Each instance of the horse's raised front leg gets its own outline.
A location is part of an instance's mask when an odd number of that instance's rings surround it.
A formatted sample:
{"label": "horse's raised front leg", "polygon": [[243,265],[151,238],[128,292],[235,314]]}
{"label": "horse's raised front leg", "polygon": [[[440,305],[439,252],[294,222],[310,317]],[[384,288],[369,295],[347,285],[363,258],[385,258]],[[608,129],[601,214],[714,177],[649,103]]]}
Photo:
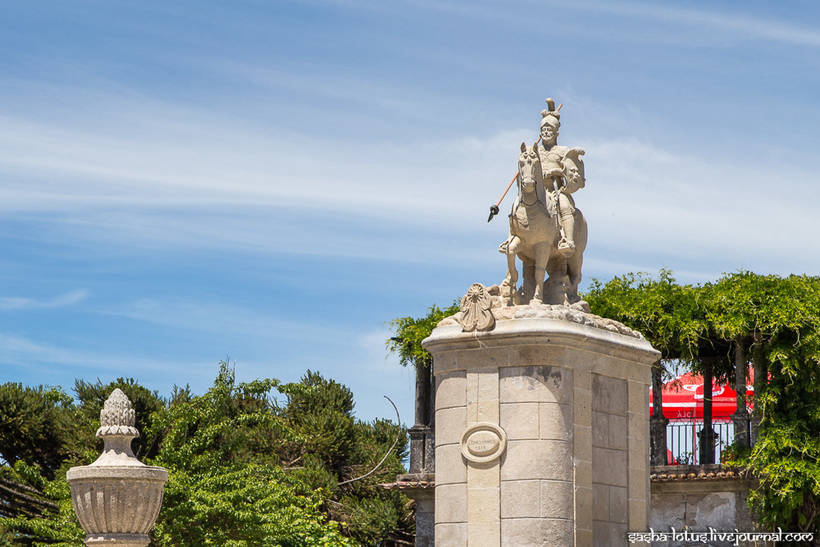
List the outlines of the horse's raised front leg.
{"label": "horse's raised front leg", "polygon": [[543,304],[544,283],[546,268],[550,252],[550,246],[546,241],[535,246],[534,253],[535,257],[534,266],[534,270],[535,290],[530,304]]}

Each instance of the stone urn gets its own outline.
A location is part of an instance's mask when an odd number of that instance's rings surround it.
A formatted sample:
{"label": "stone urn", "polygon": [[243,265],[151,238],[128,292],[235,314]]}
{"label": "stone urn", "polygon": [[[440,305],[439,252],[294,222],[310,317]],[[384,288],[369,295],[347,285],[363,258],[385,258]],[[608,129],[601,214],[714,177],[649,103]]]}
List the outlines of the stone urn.
{"label": "stone urn", "polygon": [[168,471],[162,467],[148,466],[136,459],[131,448],[131,441],[140,435],[135,426],[135,413],[128,397],[119,389],[115,389],[105,403],[100,415],[101,426],[95,434],[104,440],[103,452],[97,460],[89,465],[69,468],[66,476],[71,490],[73,505],[80,523],[86,533],[85,545],[111,545],[135,547],[144,547],[150,543],[149,533],[157,518],[161,507],[164,485],[168,478]]}

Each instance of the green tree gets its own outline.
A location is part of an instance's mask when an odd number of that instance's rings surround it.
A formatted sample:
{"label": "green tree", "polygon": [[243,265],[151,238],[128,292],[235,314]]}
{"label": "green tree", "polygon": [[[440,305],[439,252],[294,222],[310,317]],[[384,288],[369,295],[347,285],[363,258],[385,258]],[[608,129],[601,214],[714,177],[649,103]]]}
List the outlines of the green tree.
{"label": "green tree", "polygon": [[820,278],[803,276],[773,279],[767,275],[748,285],[757,289],[750,292],[760,299],[756,306],[757,313],[751,314],[757,327],[758,356],[762,360],[760,389],[755,395],[755,404],[761,420],[757,440],[747,463],[761,485],[750,493],[750,504],[765,525],[772,527],[778,526],[820,533]]}
{"label": "green tree", "polygon": [[451,305],[443,309],[435,305],[431,306],[425,316],[417,318],[407,316],[394,319],[390,324],[394,334],[386,343],[388,350],[398,355],[400,364],[404,366],[413,366],[415,370],[416,381],[415,390],[415,423],[421,425],[429,425],[432,419],[433,383],[432,370],[433,360],[432,355],[422,347],[422,341],[429,336],[438,323],[443,319],[454,314],[459,311],[459,303],[455,300]]}
{"label": "green tree", "polygon": [[[0,386],[0,457],[10,464],[21,461],[38,466],[45,477],[52,478],[64,461],[77,462],[97,457],[101,443],[94,435],[99,421],[99,414],[105,399],[116,388],[121,388],[132,401],[136,412],[136,425],[142,431],[146,431],[152,413],[164,409],[165,403],[158,394],[138,385],[133,378],[120,378],[105,385],[99,380],[92,384],[79,379],[75,383],[74,390],[78,403],[59,387],[29,387],[16,383],[7,383]],[[134,450],[138,457],[151,457],[157,454],[159,439],[149,437],[144,434],[134,442]]]}
{"label": "green tree", "polygon": [[[406,431],[388,420],[378,420],[369,423],[356,420],[353,415],[354,401],[349,388],[308,370],[300,382],[280,386],[279,391],[287,397],[279,409],[279,414],[298,440],[287,453],[286,465],[293,467],[293,473],[315,487],[325,489],[329,494],[324,507],[334,520],[344,523],[344,532],[363,544],[371,545],[390,540],[408,540],[412,538],[412,519],[406,506],[407,500],[403,495],[383,489],[378,484],[392,481],[398,473],[405,472],[400,460],[406,455]],[[396,449],[389,450],[398,438]]]}
{"label": "green tree", "polygon": [[388,350],[397,354],[402,366],[410,365],[417,368],[430,369],[432,365],[432,355],[422,347],[421,342],[430,335],[440,321],[445,318],[454,314],[459,311],[459,301],[455,301],[444,309],[434,305],[428,308],[426,315],[418,318],[408,317],[397,318],[391,321],[390,326],[395,335],[386,341]]}
{"label": "green tree", "polygon": [[642,333],[646,338],[662,355],[652,368],[653,412],[651,428],[652,463],[656,465],[666,464],[666,420],[663,416],[661,395],[664,378],[681,365],[690,366],[696,362],[705,326],[697,297],[697,289],[690,285],[678,285],[670,271],[662,269],[656,279],[645,273],[629,273],[615,278],[604,284],[596,280],[592,281],[590,289],[583,295],[593,313],[616,320]]}
{"label": "green tree", "polygon": [[353,394],[348,388],[332,380],[327,380],[317,373],[308,371],[299,383],[282,385],[280,391],[286,395],[286,404],[279,409],[279,413],[288,424],[298,440],[298,444],[294,447],[298,454],[289,462],[292,466],[307,453],[319,458],[334,476],[342,476],[343,466],[347,461],[355,441],[354,430],[355,420],[352,413],[354,407]]}
{"label": "green tree", "polygon": [[698,318],[697,303],[694,297],[696,289],[690,285],[679,285],[670,271],[661,269],[657,279],[645,273],[630,273],[616,277],[604,284],[596,279],[591,282],[590,289],[583,294],[593,313],[619,321],[643,334],[650,343],[660,352],[662,361],[677,361],[692,362],[697,354],[698,342],[702,336],[704,325]]}
{"label": "green tree", "polygon": [[[170,471],[163,505],[154,533],[155,544],[167,545],[369,545],[409,539],[412,529],[405,497],[378,486],[403,471],[401,460],[406,453],[405,430],[390,421],[361,422],[353,417],[353,395],[347,387],[309,371],[300,382],[283,385],[271,378],[239,384],[227,363],[222,364],[212,387],[202,396],[194,396],[188,388],[175,387],[171,398],[161,399],[132,380],[120,379],[110,385],[77,383],[82,402],[74,411],[75,436],[92,437],[98,423],[88,423],[99,412],[100,396],[124,385],[135,399],[143,401],[136,412],[146,446],[145,463],[165,466]],[[18,499],[19,511],[0,521],[0,533],[23,545],[80,545],[83,535],[74,516],[64,472],[70,465],[90,463],[98,455],[99,447],[77,460],[63,459],[53,481],[43,475],[39,467],[19,460],[14,466],[0,466],[0,480],[10,481],[31,500]],[[0,507],[8,507],[3,496]],[[395,439],[403,441],[393,448]]]}
{"label": "green tree", "polygon": [[19,461],[38,467],[45,477],[52,478],[64,459],[69,458],[69,450],[75,430],[74,415],[74,405],[70,396],[58,388],[41,386],[33,387],[25,387],[18,383],[5,383],[0,388],[0,457],[9,464],[14,464]]}
{"label": "green tree", "polygon": [[85,535],[80,526],[74,513],[68,484],[64,478],[68,465],[64,464],[56,474],[56,478],[49,480],[44,476],[40,467],[28,464],[21,460],[10,466],[0,466],[0,481],[9,489],[4,491],[0,505],[7,506],[10,500],[13,504],[16,496],[7,490],[14,490],[24,494],[27,502],[23,507],[8,514],[6,518],[0,520],[0,538],[7,537],[6,542],[2,545],[9,545],[79,547]]}
{"label": "green tree", "polygon": [[[369,422],[357,422],[354,431],[356,441],[349,456],[350,465],[342,475],[347,482],[337,488],[336,492],[338,520],[349,523],[349,533],[358,541],[365,545],[407,543],[413,539],[414,521],[406,496],[382,488],[380,484],[394,481],[397,475],[406,471],[401,462],[406,455],[406,431],[389,420],[380,419]],[[387,450],[399,439],[395,449],[382,461]]]}
{"label": "green tree", "polygon": [[179,402],[157,416],[151,426],[152,434],[164,437],[159,454],[153,463],[167,467],[170,477],[161,514],[154,532],[157,543],[164,545],[342,545],[349,543],[341,534],[337,523],[329,522],[320,509],[327,494],[283,469],[279,464],[278,450],[285,442],[299,439],[275,411],[270,396],[277,383],[274,379],[236,384],[233,372],[224,363],[212,388],[204,395]]}
{"label": "green tree", "polygon": [[727,378],[746,368],[746,355],[751,354],[756,373],[755,410],[760,420],[757,442],[748,457],[739,461],[753,473],[760,483],[750,491],[749,503],[763,526],[818,531],[820,524],[820,392],[820,278],[804,276],[781,277],[743,272],[723,275],[717,282],[693,286],[676,284],[669,272],[662,270],[657,281],[644,274],[627,274],[604,284],[594,282],[585,297],[595,313],[618,320],[641,332],[661,352],[664,359],[680,359],[697,371]]}
{"label": "green tree", "polygon": [[79,402],[76,418],[81,421],[83,431],[88,431],[92,433],[89,443],[86,448],[97,453],[100,443],[94,441],[93,434],[99,421],[100,413],[105,401],[114,389],[118,388],[122,390],[131,401],[134,407],[136,418],[135,425],[142,435],[133,441],[132,447],[136,456],[141,459],[155,457],[158,452],[160,438],[152,434],[148,427],[151,422],[151,415],[155,412],[159,412],[165,409],[166,404],[157,391],[152,391],[138,384],[135,379],[121,377],[104,385],[98,378],[94,384],[80,379],[75,380],[74,391]]}

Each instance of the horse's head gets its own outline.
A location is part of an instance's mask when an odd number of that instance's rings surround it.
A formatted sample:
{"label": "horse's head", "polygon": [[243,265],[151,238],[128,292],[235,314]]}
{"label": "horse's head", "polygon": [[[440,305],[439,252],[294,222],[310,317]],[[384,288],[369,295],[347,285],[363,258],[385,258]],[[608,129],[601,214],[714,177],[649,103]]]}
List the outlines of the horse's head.
{"label": "horse's head", "polygon": [[522,141],[518,163],[519,177],[520,179],[522,192],[527,193],[535,192],[538,182],[543,183],[543,176],[540,159],[536,147],[537,146],[529,147]]}
{"label": "horse's head", "polygon": [[566,154],[563,161],[563,165],[564,175],[567,187],[571,193],[585,186],[585,181],[584,164],[580,156],[585,153],[583,149],[577,148],[572,148]]}

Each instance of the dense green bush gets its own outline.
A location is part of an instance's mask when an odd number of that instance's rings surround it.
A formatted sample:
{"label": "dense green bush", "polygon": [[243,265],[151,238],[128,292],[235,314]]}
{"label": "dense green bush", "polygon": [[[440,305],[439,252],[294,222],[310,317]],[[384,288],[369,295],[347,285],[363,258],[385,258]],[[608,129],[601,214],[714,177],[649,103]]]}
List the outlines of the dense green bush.
{"label": "dense green bush", "polygon": [[[19,443],[4,458],[11,464],[0,467],[0,476],[44,501],[37,511],[19,510],[0,522],[0,537],[21,545],[81,545],[83,534],[73,514],[65,472],[70,465],[89,464],[100,451],[93,436],[102,402],[115,387],[121,387],[135,404],[137,424],[143,434],[136,447],[146,464],[161,465],[170,470],[163,505],[153,536],[156,545],[370,545],[412,538],[412,522],[405,497],[378,487],[403,471],[401,461],[407,451],[403,428],[383,419],[368,424],[353,417],[353,396],[349,389],[310,370],[299,383],[285,384],[269,379],[237,384],[232,370],[224,362],[212,387],[202,396],[193,396],[188,388],[176,389],[167,400],[126,378],[107,385],[76,381],[77,404],[60,391],[41,388],[28,391],[15,383],[0,387],[0,403],[7,394],[26,398],[31,411],[46,409],[67,423],[57,437],[49,438],[54,454],[50,459],[39,457],[32,443]],[[376,472],[363,479],[339,485],[366,473],[381,459],[398,436],[401,441]],[[32,419],[33,424],[18,420],[18,432],[35,430],[46,425]],[[0,405],[0,413],[18,410],[20,406]]]}
{"label": "dense green bush", "polygon": [[750,356],[756,371],[755,413],[760,421],[757,442],[748,455],[742,450],[733,455],[733,463],[749,470],[758,483],[750,492],[749,502],[757,519],[765,527],[820,532],[820,278],[794,275],[786,277],[741,272],[723,275],[717,282],[698,285],[678,285],[668,271],[662,271],[656,280],[645,274],[627,274],[603,284],[595,282],[584,296],[595,313],[621,321],[644,334],[662,353],[665,359],[684,361],[697,371],[709,365],[717,377],[732,380],[735,373],[734,361],[738,351],[744,366]]}

